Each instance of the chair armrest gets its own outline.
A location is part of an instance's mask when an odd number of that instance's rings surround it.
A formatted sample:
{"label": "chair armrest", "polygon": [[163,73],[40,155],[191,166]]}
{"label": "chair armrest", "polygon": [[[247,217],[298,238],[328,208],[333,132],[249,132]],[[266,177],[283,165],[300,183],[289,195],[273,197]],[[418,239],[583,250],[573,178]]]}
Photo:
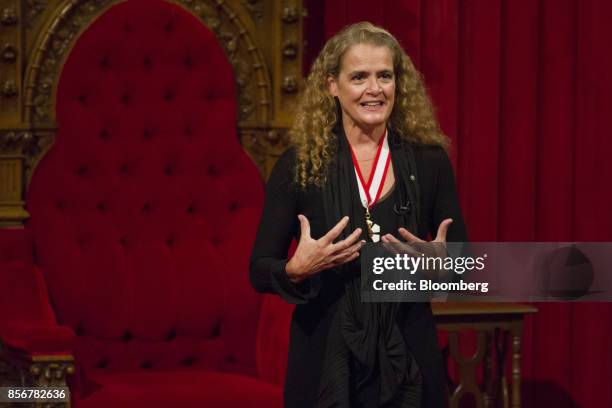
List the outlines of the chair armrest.
{"label": "chair armrest", "polygon": [[33,263],[33,245],[27,230],[20,228],[0,229],[0,355],[3,361],[9,364],[5,384],[21,385],[26,375],[27,383],[36,386],[66,386],[67,377],[75,373],[74,360],[72,354],[75,335],[71,328],[58,326],[50,304],[46,286],[41,272]]}
{"label": "chair armrest", "polygon": [[257,370],[260,378],[271,383],[277,384],[282,386],[284,384],[287,365],[287,360],[289,348],[289,334],[292,314],[294,306],[287,303],[277,296],[271,295],[264,295],[260,313],[257,336],[256,351]]}
{"label": "chair armrest", "polygon": [[36,326],[25,324],[3,324],[1,328],[0,339],[2,346],[10,350],[19,350],[33,356],[66,355],[72,355],[74,348],[75,334],[71,328],[64,326]]}
{"label": "chair armrest", "polygon": [[0,295],[0,340],[5,347],[21,350],[33,355],[42,354],[72,354],[74,339],[75,335],[72,329],[58,325],[49,301],[47,290],[41,271],[32,264],[22,260],[15,260],[11,261],[0,261],[0,287],[2,291]]}
{"label": "chair armrest", "polygon": [[19,260],[30,265],[33,263],[33,245],[31,237],[27,229],[21,228],[0,228],[0,263],[5,262],[9,262]]}

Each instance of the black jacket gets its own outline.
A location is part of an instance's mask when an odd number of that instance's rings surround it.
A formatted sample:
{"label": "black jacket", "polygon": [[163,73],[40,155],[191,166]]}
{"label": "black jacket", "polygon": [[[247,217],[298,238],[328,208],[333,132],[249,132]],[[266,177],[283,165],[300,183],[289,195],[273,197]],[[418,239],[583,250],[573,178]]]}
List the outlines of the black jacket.
{"label": "black jacket", "polygon": [[[253,286],[258,292],[276,293],[288,302],[297,304],[292,320],[289,356],[285,388],[285,405],[290,408],[313,407],[316,399],[328,330],[343,288],[342,275],[323,271],[318,282],[320,286],[315,297],[308,297],[313,291],[309,280],[295,286],[289,280],[285,271],[288,249],[292,240],[300,235],[297,214],[304,214],[310,221],[312,237],[316,239],[327,233],[321,190],[314,188],[301,190],[292,183],[295,166],[295,154],[290,148],[278,161],[267,184],[264,209],[251,259],[250,278]],[[425,239],[436,234],[438,226],[443,219],[451,217],[454,221],[448,230],[447,241],[467,242],[467,233],[459,206],[452,167],[444,150],[440,147],[413,146],[419,182],[420,210],[418,236]],[[424,383],[424,396],[423,407],[446,407],[446,381],[443,361],[438,346],[435,325],[429,303],[404,303],[400,326],[406,342],[420,367]]]}

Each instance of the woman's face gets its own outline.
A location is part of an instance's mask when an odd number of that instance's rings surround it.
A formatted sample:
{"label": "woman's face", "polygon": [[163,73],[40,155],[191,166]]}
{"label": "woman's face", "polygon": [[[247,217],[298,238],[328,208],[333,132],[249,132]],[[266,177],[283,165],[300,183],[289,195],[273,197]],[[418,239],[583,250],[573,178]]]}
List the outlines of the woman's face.
{"label": "woman's face", "polygon": [[349,48],[342,58],[338,78],[328,77],[328,86],[331,94],[339,99],[342,110],[344,126],[357,126],[366,131],[380,126],[385,125],[393,109],[396,83],[394,74],[392,52],[388,47],[365,44],[357,44]]}

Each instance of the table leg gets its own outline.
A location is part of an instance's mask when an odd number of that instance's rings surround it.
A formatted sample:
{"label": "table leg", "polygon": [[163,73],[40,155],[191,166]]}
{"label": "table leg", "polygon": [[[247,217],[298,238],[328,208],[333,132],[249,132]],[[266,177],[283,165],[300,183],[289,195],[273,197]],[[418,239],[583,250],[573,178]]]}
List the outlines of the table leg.
{"label": "table leg", "polygon": [[495,405],[495,390],[494,386],[495,380],[495,376],[493,372],[493,355],[495,351],[494,345],[496,340],[496,336],[495,332],[486,332],[485,349],[485,354],[483,376],[483,382],[485,389],[483,396],[484,404],[484,408],[491,408],[492,404]]}
{"label": "table leg", "polygon": [[515,328],[512,332],[512,408],[520,408],[521,402],[520,388],[521,374],[520,362],[521,356],[521,332],[520,328]]}
{"label": "table leg", "polygon": [[485,333],[482,331],[477,331],[477,343],[476,350],[472,356],[463,356],[460,351],[459,340],[457,331],[449,331],[448,341],[450,353],[459,370],[459,376],[460,382],[451,395],[449,403],[451,408],[458,408],[463,395],[467,393],[473,395],[476,404],[476,408],[484,408],[484,402],[483,393],[480,388],[477,379],[477,371],[478,367],[482,362],[485,356],[485,350],[487,346]]}

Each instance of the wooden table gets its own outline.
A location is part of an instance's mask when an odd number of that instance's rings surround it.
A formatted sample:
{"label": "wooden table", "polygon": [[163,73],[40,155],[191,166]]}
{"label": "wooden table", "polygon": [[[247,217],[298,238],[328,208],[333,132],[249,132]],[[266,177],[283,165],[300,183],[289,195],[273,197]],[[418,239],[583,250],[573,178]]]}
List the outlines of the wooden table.
{"label": "wooden table", "polygon": [[[432,302],[432,309],[439,329],[448,331],[448,344],[444,351],[447,358],[451,358],[457,366],[459,384],[454,384],[449,380],[451,389],[450,408],[458,408],[464,394],[472,394],[477,408],[498,407],[501,401],[503,408],[517,408],[521,406],[520,381],[521,336],[524,315],[538,312],[534,306],[513,303],[463,302],[459,303],[447,302]],[[477,334],[477,348],[473,355],[467,357],[460,354],[459,341],[459,331],[468,329],[475,330]],[[512,390],[509,396],[505,365],[508,336],[511,336]],[[477,374],[480,365],[483,365],[483,384],[479,386]]]}

